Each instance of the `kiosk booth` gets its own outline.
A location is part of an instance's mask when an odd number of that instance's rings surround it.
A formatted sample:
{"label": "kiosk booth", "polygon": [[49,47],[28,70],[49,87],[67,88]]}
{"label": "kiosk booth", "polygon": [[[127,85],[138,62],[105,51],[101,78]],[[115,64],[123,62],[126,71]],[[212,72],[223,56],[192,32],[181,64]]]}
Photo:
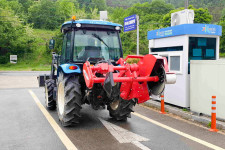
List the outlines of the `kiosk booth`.
{"label": "kiosk booth", "polygon": [[[220,38],[219,38],[222,34],[222,27],[218,25],[206,24],[180,24],[182,25],[171,26],[173,27],[164,28],[156,30],[148,31],[147,37],[149,41],[149,53],[155,55],[166,57],[168,61],[169,69],[171,72],[175,72],[177,76],[176,84],[166,85],[164,94],[165,96],[165,102],[179,106],[184,107],[190,107],[190,60],[215,60],[219,59],[219,42]],[[152,97],[156,99],[158,97]]]}

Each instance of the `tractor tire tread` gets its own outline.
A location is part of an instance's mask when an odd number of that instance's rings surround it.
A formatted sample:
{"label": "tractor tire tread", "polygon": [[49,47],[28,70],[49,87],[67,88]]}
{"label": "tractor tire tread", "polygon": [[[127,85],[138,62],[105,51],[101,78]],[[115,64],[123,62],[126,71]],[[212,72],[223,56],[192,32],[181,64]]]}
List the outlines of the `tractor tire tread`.
{"label": "tractor tire tread", "polygon": [[49,79],[45,81],[46,86],[47,84],[47,88],[48,92],[47,90],[48,94],[48,100],[47,100],[44,102],[49,104],[46,104],[47,109],[51,110],[55,110],[56,108],[56,103],[54,99],[53,98],[53,91],[55,86],[56,88],[56,85],[55,80],[51,79]]}
{"label": "tractor tire tread", "polygon": [[65,101],[64,110],[65,108],[63,115],[60,119],[61,122],[63,126],[72,126],[78,123],[81,116],[80,114],[81,106],[81,102],[82,98],[80,92],[81,94],[80,86],[78,78],[78,76],[70,75],[64,75],[63,81],[64,83],[65,97]]}
{"label": "tractor tire tread", "polygon": [[132,100],[123,100],[122,98],[118,99],[120,100],[120,103],[117,109],[115,110],[112,109],[110,105],[109,104],[107,108],[109,111],[110,118],[111,117],[117,120],[118,121],[126,121],[128,117],[129,119],[131,116],[131,112],[133,112],[133,109],[132,109],[135,104],[136,103]]}

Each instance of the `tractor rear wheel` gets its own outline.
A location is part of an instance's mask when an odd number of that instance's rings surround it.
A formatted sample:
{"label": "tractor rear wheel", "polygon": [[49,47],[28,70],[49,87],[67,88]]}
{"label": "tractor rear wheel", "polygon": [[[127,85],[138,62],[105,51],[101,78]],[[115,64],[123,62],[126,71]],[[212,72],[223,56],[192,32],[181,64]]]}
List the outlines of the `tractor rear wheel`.
{"label": "tractor rear wheel", "polygon": [[81,117],[80,112],[81,108],[81,102],[82,98],[81,91],[81,87],[79,83],[79,77],[74,75],[66,75],[62,73],[60,73],[58,80],[57,102],[57,110],[59,118],[63,126],[71,126],[77,123],[79,123],[79,118]]}
{"label": "tractor rear wheel", "polygon": [[136,104],[134,100],[130,99],[132,100],[125,100],[120,97],[119,98],[118,100],[114,100],[113,102],[109,104],[107,108],[109,111],[109,115],[113,118],[119,121],[120,120],[127,120],[127,118],[131,118],[131,112],[133,112],[133,106]]}
{"label": "tractor rear wheel", "polygon": [[56,85],[55,80],[51,79],[49,79],[45,81],[45,103],[46,107],[50,110],[55,110],[56,108],[56,103],[54,99],[53,98],[53,91],[55,86],[56,88]]}

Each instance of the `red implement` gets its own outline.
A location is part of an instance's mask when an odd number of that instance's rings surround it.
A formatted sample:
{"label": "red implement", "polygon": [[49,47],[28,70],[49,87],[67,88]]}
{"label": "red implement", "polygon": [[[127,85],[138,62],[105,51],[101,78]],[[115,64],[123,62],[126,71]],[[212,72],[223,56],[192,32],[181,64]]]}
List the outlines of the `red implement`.
{"label": "red implement", "polygon": [[[156,76],[150,76],[153,69],[157,60],[158,59],[154,56],[149,54],[148,55],[142,56],[129,55],[124,59],[120,58],[117,62],[118,66],[115,66],[111,64],[105,63],[101,63],[94,65],[96,66],[91,65],[88,61],[84,64],[83,69],[83,73],[87,87],[90,89],[92,88],[94,83],[104,83],[106,74],[109,72],[113,72],[113,78],[114,82],[121,82],[120,93],[121,98],[128,100],[135,98],[139,99],[138,100],[138,103],[142,103],[148,100],[149,100],[149,91],[148,87],[147,82],[158,82],[160,77]],[[139,64],[129,64],[125,62],[129,58],[137,58],[141,60],[137,63]],[[96,74],[101,74],[101,77],[97,77]]]}

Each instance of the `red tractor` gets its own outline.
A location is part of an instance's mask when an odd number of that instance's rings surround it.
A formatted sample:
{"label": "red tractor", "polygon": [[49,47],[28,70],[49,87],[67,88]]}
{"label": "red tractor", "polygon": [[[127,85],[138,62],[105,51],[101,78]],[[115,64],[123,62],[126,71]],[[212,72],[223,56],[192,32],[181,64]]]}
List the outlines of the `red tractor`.
{"label": "red tractor", "polygon": [[[107,106],[107,108],[111,117],[117,120],[125,120],[131,116],[131,112],[133,112],[133,106],[137,103],[142,103],[150,99],[150,95],[159,95],[164,91],[165,83],[175,83],[176,79],[175,74],[168,72],[168,67],[166,58],[150,55],[140,56],[128,55],[124,60],[119,32],[120,34],[122,27],[121,25],[105,21],[95,20],[73,20],[63,24],[61,29],[64,34],[62,50],[61,55],[53,54],[53,58],[50,79],[46,80],[45,84],[46,102],[46,107],[51,110],[57,108],[59,119],[62,123],[63,126],[70,126],[79,122],[81,107],[82,109],[82,104],[90,104],[94,110]],[[132,59],[134,58],[139,59],[139,63],[130,64],[126,62],[128,58]],[[53,44],[55,42],[49,42]]]}

